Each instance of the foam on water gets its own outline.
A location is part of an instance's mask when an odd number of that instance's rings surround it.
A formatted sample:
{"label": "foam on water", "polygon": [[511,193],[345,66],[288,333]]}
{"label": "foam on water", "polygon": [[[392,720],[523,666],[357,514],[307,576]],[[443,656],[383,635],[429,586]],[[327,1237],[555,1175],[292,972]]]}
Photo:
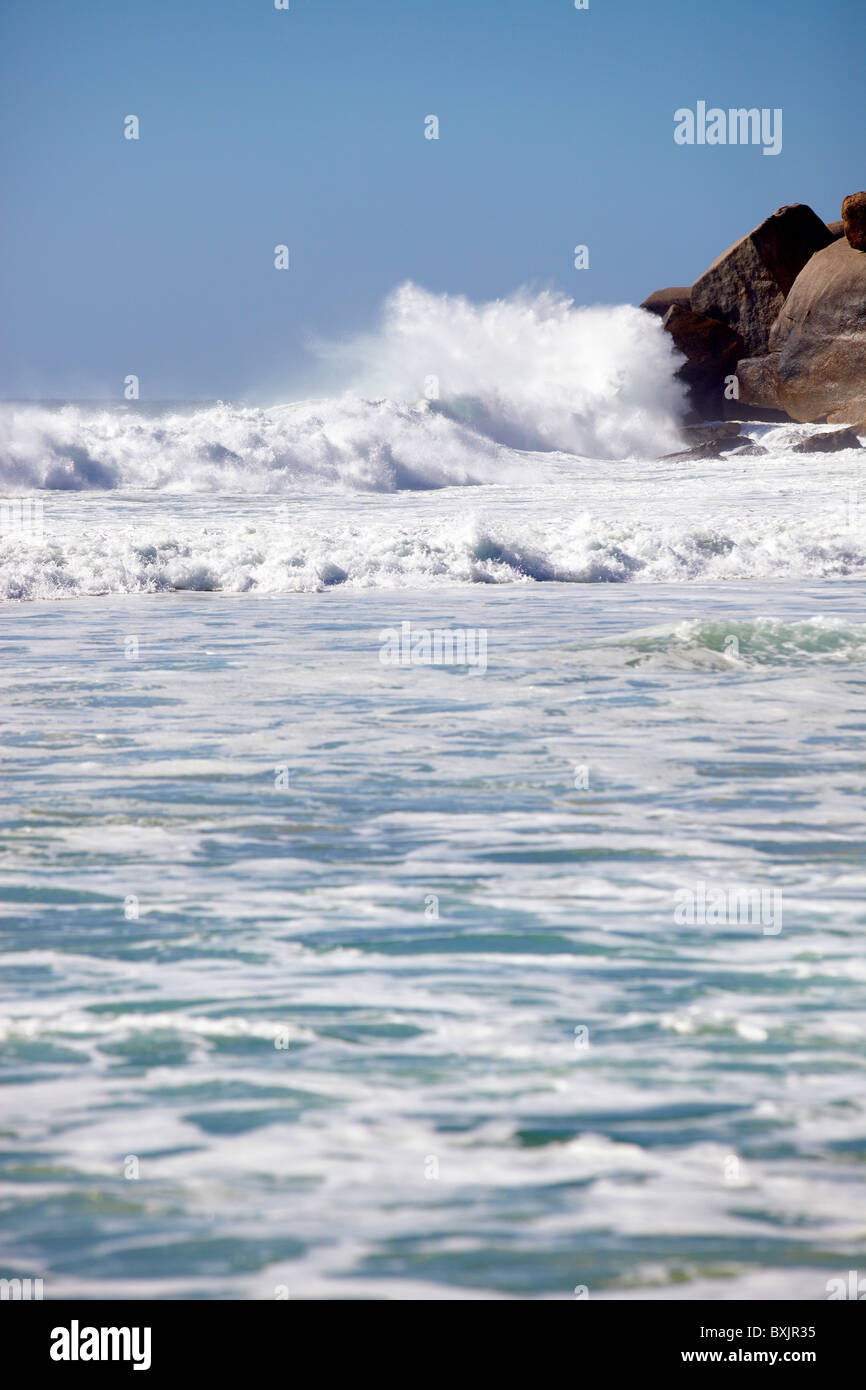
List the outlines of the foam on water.
{"label": "foam on water", "polygon": [[184,492],[279,492],[308,481],[382,492],[510,480],[521,475],[513,449],[551,449],[612,458],[676,447],[675,414],[683,394],[672,373],[677,358],[655,318],[629,306],[607,309],[575,309],[571,301],[551,294],[517,297],[477,307],[460,298],[431,295],[409,283],[387,301],[379,333],[320,350],[354,387],[335,398],[264,409],[220,405],[156,418],[123,409],[5,407],[0,416],[0,481],[5,489],[153,488]]}
{"label": "foam on water", "polygon": [[378,330],[346,344],[318,348],[333,379],[349,387],[339,395],[268,408],[226,404],[190,409],[0,406],[0,487],[6,496],[39,495],[46,513],[41,538],[8,529],[0,535],[0,599],[54,598],[97,593],[155,593],[174,590],[277,593],[333,587],[390,588],[545,581],[575,583],[837,576],[860,573],[866,563],[866,532],[858,501],[859,451],[813,456],[792,453],[792,446],[821,426],[747,427],[767,452],[762,458],[657,461],[677,448],[682,388],[673,376],[678,358],[655,316],[630,307],[579,309],[555,294],[522,295],[480,306],[408,284],[387,300]]}
{"label": "foam on water", "polygon": [[104,593],[154,593],[183,590],[247,593],[313,592],[332,587],[391,589],[515,583],[680,582],[857,576],[866,569],[866,511],[855,504],[861,468],[855,452],[835,458],[831,474],[824,458],[771,454],[763,465],[729,459],[677,466],[663,463],[607,464],[566,456],[522,455],[522,466],[535,468],[533,484],[441,489],[426,493],[366,494],[301,490],[281,500],[240,495],[153,498],[146,493],[54,493],[45,498],[42,538],[10,534],[0,540],[0,598],[20,600]]}
{"label": "foam on water", "polygon": [[[855,584],[823,581],[801,594],[797,585],[493,587],[406,593],[338,589],[297,599],[138,596],[7,609],[4,778],[10,792],[2,839],[4,982],[2,1003],[4,1274],[45,1276],[47,1296],[272,1298],[278,1284],[295,1297],[568,1297],[583,1283],[594,1297],[825,1298],[827,1280],[856,1266],[862,1223],[864,985],[862,825],[865,627]],[[378,661],[379,628],[406,619],[487,629],[490,661],[483,680],[449,667],[393,668]],[[774,885],[784,899],[783,930],[766,936],[756,921],[678,922],[677,892],[698,880],[721,886]],[[274,767],[291,766],[289,790],[275,790]],[[125,633],[140,634],[139,659],[124,656]],[[126,1180],[129,1155],[141,1162],[138,1181]]]}
{"label": "foam on water", "polygon": [[734,670],[739,667],[788,665],[807,663],[815,665],[827,662],[862,663],[866,658],[866,626],[822,615],[792,624],[768,617],[712,622],[693,620],[661,625],[603,640],[600,644],[608,658],[612,647],[620,648],[633,666],[650,660],[680,665],[692,663],[706,669]]}
{"label": "foam on water", "polygon": [[0,476],[5,490],[28,488],[69,491],[89,489],[144,488],[174,493],[281,493],[306,482],[376,492],[475,484],[507,478],[515,463],[509,453],[462,424],[419,404],[416,409],[395,401],[368,401],[349,393],[337,399],[300,403],[267,409],[222,405],[154,417],[115,409],[6,407],[3,413]]}
{"label": "foam on water", "polygon": [[441,408],[467,420],[482,434],[518,449],[551,450],[611,459],[657,453],[676,446],[675,418],[683,402],[683,389],[673,376],[678,357],[656,317],[627,305],[608,308],[575,308],[571,300],[551,293],[523,294],[477,307],[463,297],[431,294],[410,283],[402,286],[386,302],[378,332],[323,351],[348,371],[359,390],[408,401],[420,395],[423,383],[434,382]]}
{"label": "foam on water", "polygon": [[[550,295],[475,307],[405,286],[388,305],[378,332],[328,356],[341,391],[317,402],[162,411],[29,407],[0,409],[1,491],[40,498],[42,535],[0,535],[0,591],[3,613],[5,811],[0,839],[0,935],[5,951],[0,1022],[4,1276],[46,1276],[46,1296],[270,1298],[284,1284],[293,1297],[568,1298],[580,1283],[595,1297],[826,1297],[827,1279],[855,1266],[862,1240],[864,986],[862,813],[866,638],[860,593],[866,561],[861,452],[794,454],[791,446],[820,426],[747,427],[766,454],[677,461],[675,359],[657,320],[634,309],[580,311]],[[402,624],[485,631],[486,670],[381,663],[381,630]],[[755,920],[678,918],[677,896],[697,884],[780,895],[777,935]],[[438,376],[439,396],[419,401],[427,377]]]}

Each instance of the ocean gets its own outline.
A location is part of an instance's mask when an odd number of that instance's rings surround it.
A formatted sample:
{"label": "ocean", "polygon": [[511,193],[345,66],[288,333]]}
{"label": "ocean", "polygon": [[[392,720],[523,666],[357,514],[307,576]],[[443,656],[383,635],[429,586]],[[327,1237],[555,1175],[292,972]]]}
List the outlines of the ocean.
{"label": "ocean", "polygon": [[672,461],[680,389],[660,326],[632,308],[575,311],[546,296],[479,311],[406,290],[381,336],[355,345],[352,389],[283,405],[0,406],[2,735],[0,1090],[0,1278],[42,1278],[46,1297],[229,1299],[819,1299],[863,1257],[866,1137],[863,801],[866,708],[865,534],[861,453],[793,452],[822,426],[743,424],[765,454]]}

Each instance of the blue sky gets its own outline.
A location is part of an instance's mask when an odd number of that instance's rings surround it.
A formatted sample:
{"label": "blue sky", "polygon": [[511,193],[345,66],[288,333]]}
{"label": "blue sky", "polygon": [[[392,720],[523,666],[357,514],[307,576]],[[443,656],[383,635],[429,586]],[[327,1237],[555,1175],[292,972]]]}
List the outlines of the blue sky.
{"label": "blue sky", "polygon": [[[655,287],[692,281],[726,245],[784,202],[807,201],[828,221],[838,217],[841,198],[866,184],[865,0],[642,0],[590,0],[589,11],[576,11],[572,0],[293,0],[287,12],[264,0],[6,0],[0,20],[4,210],[0,271],[3,317],[0,395],[121,397],[125,375],[138,374],[143,397],[288,398],[311,382],[309,343],[372,327],[383,297],[403,279],[482,301],[524,287],[561,289],[581,303],[637,302]],[[782,107],[784,139],[776,158],[752,146],[676,146],[673,113],[700,100],[722,107]],[[274,270],[274,245],[290,246],[291,269]],[[140,141],[122,138],[127,114],[141,118]],[[573,247],[590,247],[590,269],[574,270]],[[424,118],[439,117],[440,140],[424,139]]]}

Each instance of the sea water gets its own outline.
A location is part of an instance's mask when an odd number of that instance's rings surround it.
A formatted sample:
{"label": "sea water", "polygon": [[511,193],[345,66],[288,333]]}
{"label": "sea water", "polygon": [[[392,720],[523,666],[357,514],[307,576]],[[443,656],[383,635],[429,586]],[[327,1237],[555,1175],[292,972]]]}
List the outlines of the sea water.
{"label": "sea water", "polygon": [[[523,325],[541,354],[545,332],[583,361],[585,392],[569,415],[550,357],[550,393],[498,362],[511,393],[491,389],[496,361],[420,402],[372,381],[331,399],[264,408],[226,404],[182,410],[4,407],[0,415],[5,495],[42,500],[42,533],[0,536],[2,723],[1,1277],[43,1279],[45,1298],[819,1298],[863,1258],[864,1058],[863,743],[866,726],[866,549],[860,453],[792,453],[818,427],[744,425],[766,455],[657,461],[676,444],[669,352],[656,324],[631,310],[593,317],[599,377],[587,386],[590,351],[562,306],[521,304],[492,324],[467,309],[461,332],[475,344]],[[429,662],[382,659],[408,623],[410,633],[470,633],[484,663],[443,659],[471,648],[431,644]],[[366,358],[387,361],[400,313]],[[431,305],[425,336],[447,359]],[[632,348],[650,368],[644,400]]]}

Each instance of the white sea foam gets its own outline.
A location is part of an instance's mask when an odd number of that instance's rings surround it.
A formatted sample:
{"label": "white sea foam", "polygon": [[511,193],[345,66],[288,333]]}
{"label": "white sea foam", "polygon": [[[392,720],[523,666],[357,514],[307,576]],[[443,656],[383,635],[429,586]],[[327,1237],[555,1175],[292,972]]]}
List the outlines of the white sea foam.
{"label": "white sea foam", "polygon": [[309,483],[378,492],[507,481],[515,466],[510,453],[466,426],[420,404],[416,409],[391,400],[368,401],[350,393],[339,398],[264,409],[224,405],[154,416],[115,410],[67,406],[57,411],[38,407],[6,408],[0,419],[0,482],[5,492],[25,488],[72,491],[91,489],[153,489],[182,494],[279,493]]}
{"label": "white sea foam", "polygon": [[[407,593],[343,589],[303,599],[121,598],[6,612],[4,781],[9,787],[1,918],[6,947],[1,1005],[8,1263],[72,1297],[211,1297],[334,1297],[569,1298],[580,1283],[598,1298],[826,1297],[827,1280],[849,1269],[863,1203],[853,1199],[863,1114],[862,662],[866,643],[857,583],[798,584],[472,588]],[[466,491],[299,503],[294,517],[332,537],[358,527],[359,556],[373,526],[457,529]],[[489,630],[491,661],[482,682],[452,670],[384,667],[377,658],[380,627],[423,619]],[[785,927],[774,937],[742,924],[689,926],[675,921],[676,892],[699,880],[723,888],[779,886]],[[694,473],[665,495],[660,465],[648,490],[638,466],[594,496],[605,525],[679,528],[694,511]],[[703,465],[699,481],[711,514],[723,490],[743,537],[753,509],[768,523],[820,522],[814,493],[785,502],[765,474],[760,508],[746,462]],[[97,514],[111,543],[129,510],[145,532],[178,502],[73,494],[48,500],[45,533],[75,538]],[[487,528],[561,527],[571,493],[549,480],[540,497],[507,489]],[[230,507],[244,533],[283,502],[239,498]],[[214,527],[214,503],[177,506],[196,535]],[[816,463],[779,463],[787,483],[818,478]],[[291,789],[276,791],[273,771],[291,765]],[[126,659],[126,633],[140,634],[140,658]]]}
{"label": "white sea foam", "polygon": [[262,409],[226,404],[156,416],[131,409],[5,407],[0,415],[0,485],[5,489],[45,488],[51,490],[142,488],[187,492],[278,492],[309,482],[381,492],[508,481],[527,473],[514,449],[554,449],[606,458],[655,454],[676,446],[675,415],[683,394],[673,375],[676,360],[670,342],[652,317],[632,307],[579,309],[557,295],[520,296],[482,306],[405,285],[388,300],[379,332],[342,345],[320,347],[350,389],[335,397]]}
{"label": "white sea foam", "polygon": [[[9,787],[0,923],[7,946],[1,1014],[9,1269],[43,1272],[54,1296],[272,1298],[278,1285],[301,1297],[567,1298],[582,1284],[596,1297],[825,1297],[828,1278],[848,1270],[863,1203],[851,1199],[863,1117],[862,742],[866,637],[855,578],[866,569],[862,454],[794,455],[791,444],[817,427],[750,428],[766,455],[668,462],[672,357],[657,322],[635,310],[577,311],[549,297],[478,309],[406,288],[391,302],[379,333],[342,352],[343,396],[266,410],[224,405],[185,413],[28,407],[0,414],[3,492],[41,500],[40,535],[0,536],[0,594],[12,599],[136,595],[5,611],[3,776]],[[490,660],[482,682],[447,666],[393,668],[378,661],[380,628],[404,621],[488,631]],[[783,932],[677,922],[677,891],[700,880],[729,892],[761,886],[784,893]],[[145,595],[193,589],[252,595],[234,601]],[[416,402],[430,374],[440,375],[439,402]]]}
{"label": "white sea foam", "polygon": [[476,307],[463,297],[431,294],[410,283],[400,287],[386,302],[379,332],[321,350],[349,370],[357,390],[410,401],[427,389],[437,390],[442,408],[470,422],[479,432],[515,449],[553,449],[601,458],[653,455],[677,447],[674,424],[684,393],[673,373],[679,360],[656,318],[630,306],[576,308],[570,299],[550,293],[522,294]]}
{"label": "white sea foam", "polygon": [[[178,590],[275,593],[332,587],[389,588],[543,581],[573,583],[846,576],[866,567],[866,515],[859,450],[828,456],[793,454],[792,445],[821,426],[747,427],[767,451],[762,457],[657,461],[677,447],[675,353],[654,317],[634,308],[580,309],[555,295],[522,296],[482,306],[405,285],[388,300],[378,332],[322,351],[345,394],[268,408],[223,404],[188,410],[23,406],[0,406],[0,496],[40,498],[39,535],[0,528],[0,598],[23,599]],[[418,398],[435,377],[434,399]]]}
{"label": "white sea foam", "polygon": [[47,516],[45,537],[41,545],[10,537],[0,544],[0,596],[6,599],[54,598],[99,593],[152,593],[176,590],[273,593],[317,591],[334,586],[385,589],[442,587],[455,584],[653,582],[836,577],[861,573],[866,567],[866,531],[842,527],[831,513],[810,516],[746,515],[733,512],[708,524],[693,514],[664,518],[647,502],[645,516],[632,518],[579,510],[568,515],[537,500],[533,509],[507,496],[468,512],[453,492],[435,510],[374,507],[358,514],[350,508],[261,507],[247,520],[225,520],[212,501],[213,515],[189,514],[176,500],[163,517],[129,500],[120,514],[88,516],[92,502]]}

